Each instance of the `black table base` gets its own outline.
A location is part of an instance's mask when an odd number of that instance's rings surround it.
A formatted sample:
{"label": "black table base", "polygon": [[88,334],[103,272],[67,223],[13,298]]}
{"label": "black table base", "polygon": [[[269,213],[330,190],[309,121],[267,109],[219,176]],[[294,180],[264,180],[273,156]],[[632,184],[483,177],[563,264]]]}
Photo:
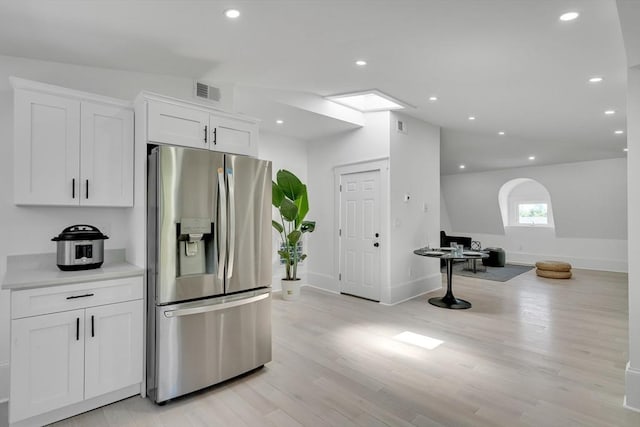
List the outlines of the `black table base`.
{"label": "black table base", "polygon": [[468,309],[472,307],[471,303],[467,301],[455,298],[452,291],[453,262],[453,258],[446,258],[447,276],[447,291],[444,297],[439,297],[431,298],[427,301],[431,304],[442,308],[455,309]]}
{"label": "black table base", "polygon": [[427,301],[432,305],[444,308],[453,309],[467,309],[472,307],[471,303],[465,300],[459,299],[452,296],[449,299],[446,295],[445,297],[437,297],[431,298]]}

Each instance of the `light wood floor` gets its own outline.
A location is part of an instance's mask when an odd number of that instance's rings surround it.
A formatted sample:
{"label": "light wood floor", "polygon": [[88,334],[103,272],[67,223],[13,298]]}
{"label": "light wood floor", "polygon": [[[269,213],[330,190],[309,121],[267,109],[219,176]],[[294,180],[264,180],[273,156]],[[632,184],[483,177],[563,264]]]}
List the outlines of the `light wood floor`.
{"label": "light wood floor", "polygon": [[[533,270],[504,283],[455,276],[454,294],[473,303],[472,310],[452,311],[428,305],[426,295],[392,307],[304,288],[299,302],[283,302],[275,295],[273,307],[273,362],[254,374],[159,407],[138,396],[61,422],[59,426],[325,426],[621,426],[640,426],[640,414],[623,409],[624,371],[627,358],[627,275],[576,270],[573,280],[563,281],[537,278]],[[393,337],[405,330],[445,341],[432,351],[396,341]]]}

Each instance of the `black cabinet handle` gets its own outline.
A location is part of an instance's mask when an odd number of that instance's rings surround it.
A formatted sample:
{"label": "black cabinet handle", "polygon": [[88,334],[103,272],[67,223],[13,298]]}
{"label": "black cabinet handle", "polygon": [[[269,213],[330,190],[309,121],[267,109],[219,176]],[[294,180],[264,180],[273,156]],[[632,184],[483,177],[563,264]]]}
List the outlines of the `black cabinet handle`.
{"label": "black cabinet handle", "polygon": [[205,125],[204,130],[204,142],[207,143],[208,137],[208,127],[209,126]]}
{"label": "black cabinet handle", "polygon": [[376,242],[372,245],[375,247],[379,247],[379,243],[377,242]]}
{"label": "black cabinet handle", "polygon": [[77,295],[66,297],[67,300],[75,299],[80,298],[89,297],[94,296],[94,293],[87,293],[89,294]]}
{"label": "black cabinet handle", "polygon": [[76,340],[79,341],[79,319],[80,321],[79,316],[76,320]]}
{"label": "black cabinet handle", "polygon": [[72,198],[75,199],[75,178],[73,178],[72,181]]}
{"label": "black cabinet handle", "polygon": [[86,183],[86,199],[90,198],[89,197],[89,181],[87,178]]}
{"label": "black cabinet handle", "polygon": [[91,337],[94,337],[95,336],[94,331],[94,315],[92,315],[91,318]]}
{"label": "black cabinet handle", "polygon": [[217,143],[217,128],[214,128],[213,135],[213,142],[215,146]]}

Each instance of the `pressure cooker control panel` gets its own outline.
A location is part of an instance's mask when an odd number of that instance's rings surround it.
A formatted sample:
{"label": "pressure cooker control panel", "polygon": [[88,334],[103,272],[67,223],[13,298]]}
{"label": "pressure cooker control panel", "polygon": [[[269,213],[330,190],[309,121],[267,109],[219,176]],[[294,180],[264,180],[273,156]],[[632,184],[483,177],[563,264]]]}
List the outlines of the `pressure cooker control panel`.
{"label": "pressure cooker control panel", "polygon": [[93,258],[93,244],[90,242],[76,242],[75,245],[75,260],[79,260],[81,262],[86,262]]}

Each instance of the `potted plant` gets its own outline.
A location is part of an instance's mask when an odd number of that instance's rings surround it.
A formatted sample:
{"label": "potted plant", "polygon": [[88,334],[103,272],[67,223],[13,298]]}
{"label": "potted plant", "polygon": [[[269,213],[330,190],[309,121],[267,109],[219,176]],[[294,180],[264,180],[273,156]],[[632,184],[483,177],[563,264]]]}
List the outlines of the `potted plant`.
{"label": "potted plant", "polygon": [[279,170],[276,175],[276,181],[272,183],[272,204],[278,209],[281,221],[272,220],[273,228],[280,234],[281,246],[278,252],[285,265],[285,277],[281,280],[283,300],[296,300],[300,292],[297,274],[298,263],[306,258],[306,254],[301,253],[299,246],[303,233],[312,232],[315,228],[315,221],[304,221],[309,209],[306,186],[292,173],[286,170]]}

